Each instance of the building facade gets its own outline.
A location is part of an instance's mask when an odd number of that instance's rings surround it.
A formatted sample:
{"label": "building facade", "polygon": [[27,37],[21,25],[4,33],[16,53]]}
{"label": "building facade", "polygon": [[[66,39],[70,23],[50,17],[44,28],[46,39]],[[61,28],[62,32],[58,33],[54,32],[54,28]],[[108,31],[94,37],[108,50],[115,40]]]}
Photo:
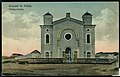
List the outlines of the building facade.
{"label": "building facade", "polygon": [[43,17],[44,21],[44,25],[40,25],[41,29],[41,56],[44,58],[64,58],[70,60],[74,60],[74,58],[91,58],[95,57],[95,26],[97,25],[92,25],[92,15],[90,13],[86,12],[82,17],[83,20],[81,21],[77,19],[71,17],[70,14],[71,13],[66,13],[66,16],[64,18],[54,21],[53,20],[53,15],[48,12],[49,13],[44,14]]}
{"label": "building facade", "polygon": [[41,58],[41,53],[37,50],[36,50],[32,51],[32,52],[25,55],[15,57],[15,60],[25,59],[36,58]]}
{"label": "building facade", "polygon": [[115,52],[102,52],[96,53],[95,57],[98,58],[105,58],[114,59],[118,60],[119,54],[120,53],[113,51]]}

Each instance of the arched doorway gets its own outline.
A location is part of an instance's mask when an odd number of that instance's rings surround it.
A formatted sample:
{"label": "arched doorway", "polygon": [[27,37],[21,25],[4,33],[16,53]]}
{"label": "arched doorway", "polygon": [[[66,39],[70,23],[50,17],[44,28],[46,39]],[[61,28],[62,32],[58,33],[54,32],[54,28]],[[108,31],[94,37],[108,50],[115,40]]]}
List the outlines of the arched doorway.
{"label": "arched doorway", "polygon": [[49,58],[49,52],[46,52],[45,54],[46,58]]}
{"label": "arched doorway", "polygon": [[91,58],[91,53],[89,52],[87,52],[87,58]]}
{"label": "arched doorway", "polygon": [[66,62],[69,63],[70,63],[72,58],[71,57],[71,48],[69,47],[68,46],[65,50],[65,54]]}

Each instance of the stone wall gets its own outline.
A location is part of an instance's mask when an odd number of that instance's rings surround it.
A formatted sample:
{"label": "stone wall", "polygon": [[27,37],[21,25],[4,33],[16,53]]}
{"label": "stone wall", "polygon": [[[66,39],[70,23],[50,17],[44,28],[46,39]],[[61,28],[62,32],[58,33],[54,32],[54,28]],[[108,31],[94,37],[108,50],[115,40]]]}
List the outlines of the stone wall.
{"label": "stone wall", "polygon": [[47,64],[48,63],[52,64],[59,63],[57,64],[63,63],[63,58],[30,58],[26,59],[22,59],[18,61],[27,61],[31,64]]}
{"label": "stone wall", "polygon": [[[22,61],[26,61],[30,63],[31,64],[56,64],[67,63],[69,62],[67,62],[62,58],[29,58],[27,59],[22,59],[18,60],[18,62]],[[116,63],[116,60],[112,59],[108,59],[102,58],[103,59],[99,58],[77,58],[77,61],[70,62],[70,63],[75,64],[109,64]]]}
{"label": "stone wall", "polygon": [[77,63],[86,64],[113,64],[111,63],[115,62],[117,61],[113,59],[101,58],[77,58]]}

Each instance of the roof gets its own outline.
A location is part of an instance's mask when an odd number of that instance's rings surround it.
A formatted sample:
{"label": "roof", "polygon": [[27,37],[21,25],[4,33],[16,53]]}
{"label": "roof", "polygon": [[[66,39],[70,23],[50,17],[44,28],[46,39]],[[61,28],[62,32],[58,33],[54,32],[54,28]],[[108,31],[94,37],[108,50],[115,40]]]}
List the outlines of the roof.
{"label": "roof", "polygon": [[83,21],[78,20],[70,17],[71,18],[65,18],[67,17],[63,18],[62,18],[58,20],[54,21],[53,20],[53,24],[57,24],[68,20],[79,24],[83,24]]}
{"label": "roof", "polygon": [[13,55],[24,56],[22,54],[16,53],[11,54]]}
{"label": "roof", "polygon": [[51,15],[48,11],[45,15]]}
{"label": "roof", "polygon": [[35,53],[37,53],[42,54],[37,50],[35,50],[30,53],[30,54]]}
{"label": "roof", "polygon": [[91,15],[91,16],[93,15],[87,12],[83,15]]}

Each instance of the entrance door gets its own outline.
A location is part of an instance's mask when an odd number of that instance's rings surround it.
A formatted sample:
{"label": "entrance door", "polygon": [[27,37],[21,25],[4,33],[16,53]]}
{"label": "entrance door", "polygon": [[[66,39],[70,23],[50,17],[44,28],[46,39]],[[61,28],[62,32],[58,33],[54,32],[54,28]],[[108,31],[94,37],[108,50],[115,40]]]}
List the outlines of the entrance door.
{"label": "entrance door", "polygon": [[65,50],[65,54],[66,60],[67,63],[71,63],[72,58],[71,57],[71,48],[67,47]]}
{"label": "entrance door", "polygon": [[77,62],[77,51],[74,51],[74,62]]}

